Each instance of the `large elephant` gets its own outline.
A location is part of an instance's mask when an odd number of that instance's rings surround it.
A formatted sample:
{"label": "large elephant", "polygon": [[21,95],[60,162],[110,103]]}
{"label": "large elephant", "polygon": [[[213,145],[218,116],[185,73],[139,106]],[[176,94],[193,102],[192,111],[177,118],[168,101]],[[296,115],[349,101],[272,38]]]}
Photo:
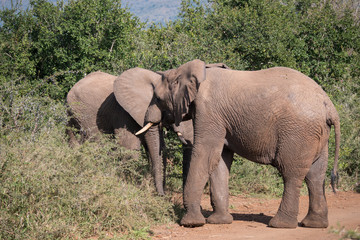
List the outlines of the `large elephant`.
{"label": "large elephant", "polygon": [[[161,83],[157,84],[154,90],[154,98],[145,115],[145,123],[158,123],[165,114],[177,125],[184,119],[192,117],[194,125],[194,142],[189,171],[184,191],[184,205],[187,211],[181,221],[183,226],[200,226],[206,223],[200,209],[201,193],[210,175],[215,180],[219,191],[226,192],[228,187],[228,176],[234,152],[256,163],[269,164],[277,168],[281,174],[284,182],[284,190],[282,200],[278,211],[268,224],[273,227],[294,228],[298,226],[297,220],[300,190],[304,178],[309,191],[309,207],[307,215],[301,222],[301,226],[324,228],[328,226],[328,212],[324,189],[324,182],[328,159],[328,142],[332,124],[335,129],[335,157],[333,173],[335,174],[339,154],[340,134],[339,116],[333,104],[322,88],[311,79],[298,71],[282,67],[278,67],[257,71],[239,71],[215,68],[206,69],[203,61],[194,60],[163,74]],[[223,219],[229,219],[227,205],[229,200],[225,197],[214,202],[221,211],[215,211],[207,220],[212,223],[223,223]],[[224,155],[224,144],[227,148]]]}

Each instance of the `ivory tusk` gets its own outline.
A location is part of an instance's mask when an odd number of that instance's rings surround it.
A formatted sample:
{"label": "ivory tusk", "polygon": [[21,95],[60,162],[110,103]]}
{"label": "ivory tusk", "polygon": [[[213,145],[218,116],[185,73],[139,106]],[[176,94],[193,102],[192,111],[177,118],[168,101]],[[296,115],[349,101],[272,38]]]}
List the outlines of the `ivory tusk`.
{"label": "ivory tusk", "polygon": [[136,133],[134,134],[137,135],[142,134],[143,133],[149,129],[154,123],[149,122],[148,124],[147,124],[140,130]]}
{"label": "ivory tusk", "polygon": [[183,136],[181,132],[177,132],[177,134],[180,138],[181,137]]}

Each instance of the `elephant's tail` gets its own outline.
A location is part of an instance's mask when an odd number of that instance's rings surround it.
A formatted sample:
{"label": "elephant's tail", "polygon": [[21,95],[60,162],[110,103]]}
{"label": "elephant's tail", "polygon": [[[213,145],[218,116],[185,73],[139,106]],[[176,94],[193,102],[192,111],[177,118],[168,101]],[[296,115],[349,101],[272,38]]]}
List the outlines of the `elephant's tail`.
{"label": "elephant's tail", "polygon": [[338,163],[340,147],[340,135],[341,137],[340,128],[340,120],[338,114],[335,110],[329,120],[330,122],[330,124],[334,126],[335,136],[335,152],[333,168],[331,172],[331,184],[333,192],[336,193],[336,185],[338,182],[338,177],[339,179],[338,172]]}

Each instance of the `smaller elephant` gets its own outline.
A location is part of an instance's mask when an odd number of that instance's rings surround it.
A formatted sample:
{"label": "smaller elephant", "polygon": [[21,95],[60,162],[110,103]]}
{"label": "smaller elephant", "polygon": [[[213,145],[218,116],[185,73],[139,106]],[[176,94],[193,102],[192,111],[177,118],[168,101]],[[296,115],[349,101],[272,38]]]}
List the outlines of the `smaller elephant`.
{"label": "smaller elephant", "polygon": [[159,195],[164,195],[165,175],[166,162],[163,153],[164,144],[163,137],[163,133],[160,124],[153,126],[149,133],[142,134],[141,136],[135,136],[135,134],[141,127],[132,117],[117,101],[114,95],[113,88],[114,82],[117,77],[103,72],[95,72],[88,75],[76,83],[68,93],[67,98],[69,120],[66,132],[69,137],[69,143],[73,146],[79,144],[74,133],[74,130],[79,132],[81,136],[80,143],[88,139],[97,138],[97,135],[101,133],[114,134],[120,145],[130,150],[140,150],[141,144],[145,147],[148,156],[152,165],[152,174],[154,178],[156,190]]}

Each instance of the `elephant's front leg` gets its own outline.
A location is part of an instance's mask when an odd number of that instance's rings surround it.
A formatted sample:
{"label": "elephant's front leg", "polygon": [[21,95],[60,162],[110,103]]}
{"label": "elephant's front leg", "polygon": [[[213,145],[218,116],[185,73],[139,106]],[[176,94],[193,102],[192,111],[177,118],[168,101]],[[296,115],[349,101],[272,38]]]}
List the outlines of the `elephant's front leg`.
{"label": "elephant's front leg", "polygon": [[187,212],[181,221],[181,225],[191,227],[201,226],[205,224],[205,219],[201,212],[200,205],[202,192],[206,183],[209,178],[209,173],[212,172],[213,168],[217,167],[219,161],[221,157],[221,153],[223,148],[223,142],[218,141],[219,138],[215,138],[212,142],[209,138],[204,138],[208,141],[203,144],[199,141],[195,142],[191,158],[189,170],[187,178],[184,189],[184,206]]}
{"label": "elephant's front leg", "polygon": [[232,223],[233,219],[232,215],[228,212],[229,200],[229,186],[228,188],[229,174],[230,170],[233,159],[234,152],[230,150],[225,147],[222,153],[222,159],[220,159],[219,164],[211,174],[210,177],[210,185],[211,203],[214,211],[211,216],[207,217],[207,223],[216,224],[228,224]]}

